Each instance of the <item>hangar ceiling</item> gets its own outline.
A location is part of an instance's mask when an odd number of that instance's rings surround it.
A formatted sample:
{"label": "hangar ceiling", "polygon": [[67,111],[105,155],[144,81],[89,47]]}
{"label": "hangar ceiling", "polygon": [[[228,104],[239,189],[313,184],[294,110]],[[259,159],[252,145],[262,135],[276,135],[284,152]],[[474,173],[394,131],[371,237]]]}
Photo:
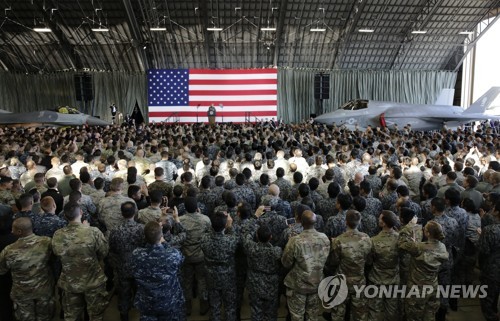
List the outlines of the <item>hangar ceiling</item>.
{"label": "hangar ceiling", "polygon": [[[0,70],[12,72],[42,73],[61,71],[143,71],[153,68],[258,68],[271,66],[301,68],[399,70],[455,70],[460,66],[464,51],[471,49],[481,32],[471,34],[482,20],[497,17],[500,0],[240,0],[0,0],[0,37]],[[36,27],[50,28],[51,32],[35,32]]]}

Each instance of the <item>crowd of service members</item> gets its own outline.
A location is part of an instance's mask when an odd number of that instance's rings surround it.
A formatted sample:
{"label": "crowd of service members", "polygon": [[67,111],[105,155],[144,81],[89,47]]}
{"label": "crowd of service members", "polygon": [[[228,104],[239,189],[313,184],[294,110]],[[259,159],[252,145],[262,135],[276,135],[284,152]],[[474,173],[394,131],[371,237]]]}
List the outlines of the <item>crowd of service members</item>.
{"label": "crowd of service members", "polygon": [[[362,298],[353,291],[355,285],[394,285],[421,286],[487,284],[487,294],[480,302],[485,320],[498,320],[498,300],[500,288],[500,172],[497,128],[484,125],[475,131],[468,129],[419,132],[406,128],[369,128],[363,131],[313,124],[286,125],[269,122],[257,124],[169,125],[56,128],[0,128],[0,270],[0,320],[53,320],[57,297],[65,320],[102,320],[112,294],[117,294],[121,320],[126,320],[133,305],[140,311],[141,320],[184,320],[195,310],[213,320],[239,320],[246,288],[253,320],[276,320],[281,296],[286,297],[287,318],[294,320],[318,320],[321,304],[317,286],[325,276],[343,274],[349,290],[346,301],[323,313],[323,318],[337,320],[444,320],[449,309],[456,310],[460,302],[431,295],[415,298]],[[479,267],[479,280],[473,276]]]}

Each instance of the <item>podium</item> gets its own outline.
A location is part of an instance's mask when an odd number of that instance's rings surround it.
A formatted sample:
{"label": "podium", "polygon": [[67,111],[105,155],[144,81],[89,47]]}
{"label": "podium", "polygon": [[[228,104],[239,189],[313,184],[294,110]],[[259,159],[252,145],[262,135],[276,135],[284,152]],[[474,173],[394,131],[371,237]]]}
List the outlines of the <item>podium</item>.
{"label": "podium", "polygon": [[216,116],[216,111],[215,107],[211,106],[210,106],[207,112],[207,114],[210,126],[215,124]]}

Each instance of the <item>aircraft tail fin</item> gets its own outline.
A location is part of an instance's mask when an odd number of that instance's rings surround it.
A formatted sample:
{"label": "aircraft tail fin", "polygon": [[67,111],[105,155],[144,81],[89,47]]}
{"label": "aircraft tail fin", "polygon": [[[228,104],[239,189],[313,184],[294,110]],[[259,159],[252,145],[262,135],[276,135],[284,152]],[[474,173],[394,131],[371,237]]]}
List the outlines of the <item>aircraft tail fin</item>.
{"label": "aircraft tail fin", "polygon": [[464,114],[469,113],[484,113],[488,107],[492,104],[500,93],[500,87],[492,87],[469,107],[463,112]]}
{"label": "aircraft tail fin", "polygon": [[451,88],[446,88],[441,90],[441,92],[434,104],[437,105],[442,105],[451,106],[453,105],[454,93],[455,90]]}

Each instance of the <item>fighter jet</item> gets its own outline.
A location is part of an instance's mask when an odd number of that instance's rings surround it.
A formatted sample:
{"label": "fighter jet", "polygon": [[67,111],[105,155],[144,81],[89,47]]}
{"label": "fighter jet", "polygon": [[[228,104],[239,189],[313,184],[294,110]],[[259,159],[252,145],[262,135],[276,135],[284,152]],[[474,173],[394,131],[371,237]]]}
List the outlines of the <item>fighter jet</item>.
{"label": "fighter jet", "polygon": [[467,109],[457,106],[452,106],[443,102],[449,101],[453,96],[453,90],[447,89],[443,90],[434,105],[375,101],[360,99],[349,101],[338,109],[332,112],[323,114],[313,119],[317,122],[327,124],[345,125],[348,129],[366,129],[369,125],[373,128],[378,127],[386,127],[393,128],[396,124],[400,129],[409,124],[413,130],[438,130],[445,126],[449,128],[455,128],[472,121],[494,119],[499,119],[500,114],[499,111],[500,104],[493,105],[497,96],[500,94],[500,87],[492,87],[482,96]]}
{"label": "fighter jet", "polygon": [[78,112],[70,113],[61,113],[54,111],[47,110],[24,113],[12,113],[5,110],[0,110],[0,124],[4,126],[17,127],[49,127],[72,126],[90,125],[91,126],[106,126],[111,124],[94,116],[92,116]]}

